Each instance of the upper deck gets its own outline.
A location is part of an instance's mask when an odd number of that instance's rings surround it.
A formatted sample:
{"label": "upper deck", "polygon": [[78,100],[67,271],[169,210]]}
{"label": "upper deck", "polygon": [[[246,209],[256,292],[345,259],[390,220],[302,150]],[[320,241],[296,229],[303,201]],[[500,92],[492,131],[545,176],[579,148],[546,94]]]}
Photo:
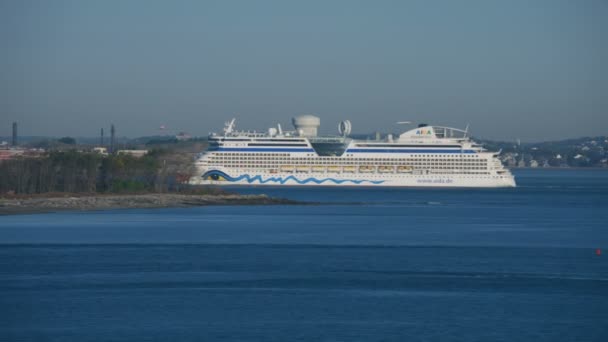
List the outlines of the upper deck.
{"label": "upper deck", "polygon": [[313,152],[319,156],[341,156],[352,153],[476,153],[485,151],[481,146],[471,141],[468,135],[468,129],[463,130],[455,128],[422,124],[415,128],[406,131],[395,137],[391,134],[387,134],[382,140],[371,140],[351,139],[345,134],[341,136],[313,136],[302,134],[302,131],[283,131],[280,125],[270,128],[266,132],[248,131],[239,131],[235,129],[235,120],[226,123],[223,136],[213,133],[209,136],[209,151],[269,152]]}

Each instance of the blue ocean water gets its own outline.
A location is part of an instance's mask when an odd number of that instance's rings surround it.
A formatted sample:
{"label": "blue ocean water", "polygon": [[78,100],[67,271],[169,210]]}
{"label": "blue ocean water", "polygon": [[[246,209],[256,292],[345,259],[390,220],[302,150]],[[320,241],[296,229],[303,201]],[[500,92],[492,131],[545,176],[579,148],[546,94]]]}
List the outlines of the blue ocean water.
{"label": "blue ocean water", "polygon": [[[599,170],[517,170],[518,188],[481,190],[314,188],[237,188],[233,190],[326,203],[322,205],[274,206],[235,206],[145,210],[122,210],[10,216],[0,217],[0,341],[169,341],[411,341],[605,341],[608,334],[608,172]],[[596,249],[606,249],[598,256]]]}

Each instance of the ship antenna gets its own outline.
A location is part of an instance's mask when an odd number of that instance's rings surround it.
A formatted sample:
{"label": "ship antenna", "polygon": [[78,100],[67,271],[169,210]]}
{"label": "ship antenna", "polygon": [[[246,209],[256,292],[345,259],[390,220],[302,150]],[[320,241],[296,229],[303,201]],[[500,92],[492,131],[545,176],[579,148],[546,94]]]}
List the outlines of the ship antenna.
{"label": "ship antenna", "polygon": [[282,128],[280,124],[281,123],[277,124],[278,131],[280,136],[284,135],[283,134]]}
{"label": "ship antenna", "polygon": [[467,124],[465,128],[464,135],[465,139],[467,136],[469,128],[469,124]]}
{"label": "ship antenna", "polygon": [[224,134],[227,135],[233,132],[235,122],[235,118],[234,118],[229,122],[227,122],[225,123]]}

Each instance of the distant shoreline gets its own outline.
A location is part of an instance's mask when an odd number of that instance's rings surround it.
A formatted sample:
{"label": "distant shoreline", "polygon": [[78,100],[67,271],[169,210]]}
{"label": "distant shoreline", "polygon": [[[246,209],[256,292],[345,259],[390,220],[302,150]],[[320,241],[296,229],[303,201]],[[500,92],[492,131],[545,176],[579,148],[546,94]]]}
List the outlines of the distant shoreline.
{"label": "distant shoreline", "polygon": [[212,195],[168,194],[143,194],[131,195],[84,195],[48,196],[40,195],[24,197],[20,196],[0,198],[0,216],[9,215],[47,213],[62,211],[93,211],[119,209],[168,208],[190,207],[213,205],[278,205],[301,204],[305,203],[279,198],[273,198],[263,194],[259,195],[222,194]]}

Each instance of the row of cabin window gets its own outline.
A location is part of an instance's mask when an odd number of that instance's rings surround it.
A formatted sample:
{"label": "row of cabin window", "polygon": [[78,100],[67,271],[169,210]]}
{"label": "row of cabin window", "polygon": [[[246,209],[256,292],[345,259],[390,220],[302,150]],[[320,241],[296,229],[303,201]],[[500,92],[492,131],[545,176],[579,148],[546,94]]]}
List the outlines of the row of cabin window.
{"label": "row of cabin window", "polygon": [[211,160],[208,162],[215,163],[240,163],[257,164],[264,163],[283,164],[287,163],[298,164],[329,165],[347,164],[350,165],[370,165],[383,164],[406,165],[473,165],[484,166],[489,164],[484,162],[479,163],[463,162],[454,162],[450,163],[440,162],[413,162],[407,161],[391,162],[368,162],[346,161],[342,161],[338,163],[332,162],[311,161],[295,160],[282,160],[264,161],[256,160],[258,161],[250,160]]}
{"label": "row of cabin window", "polygon": [[[487,170],[486,167],[459,166],[461,167],[453,166],[445,166],[423,165],[413,165],[411,166],[417,169],[424,167],[427,169],[432,169],[451,170],[456,169],[477,170]],[[237,167],[253,169],[266,168],[277,168],[286,165],[268,164],[262,164],[252,165],[233,163],[235,164],[224,164],[220,166],[233,167]],[[333,166],[342,167],[346,165],[330,165]],[[386,165],[390,167],[395,165]]]}
{"label": "row of cabin window", "polygon": [[[267,157],[274,158],[280,156],[288,157],[291,155],[287,153],[243,153],[223,152],[218,153],[212,153],[211,155],[219,156],[256,157]],[[474,158],[479,158],[479,155],[475,154],[460,154],[457,153],[453,154],[415,154],[416,157],[430,158],[435,157],[440,157],[452,159],[461,158],[473,159]],[[311,158],[318,159],[345,159],[344,157],[330,156],[311,156]],[[381,158],[371,158],[367,157],[363,159],[383,159]],[[359,157],[351,154],[352,158],[359,158]]]}
{"label": "row of cabin window", "polygon": [[264,161],[299,161],[314,162],[321,161],[325,162],[329,161],[352,162],[447,162],[484,163],[488,162],[488,160],[480,159],[482,160],[474,160],[470,159],[460,160],[458,159],[450,160],[419,158],[360,158],[354,159],[342,158],[328,159],[310,158],[288,157],[259,158],[254,156],[234,157],[229,157],[213,156],[209,159],[216,160],[231,160]]}

